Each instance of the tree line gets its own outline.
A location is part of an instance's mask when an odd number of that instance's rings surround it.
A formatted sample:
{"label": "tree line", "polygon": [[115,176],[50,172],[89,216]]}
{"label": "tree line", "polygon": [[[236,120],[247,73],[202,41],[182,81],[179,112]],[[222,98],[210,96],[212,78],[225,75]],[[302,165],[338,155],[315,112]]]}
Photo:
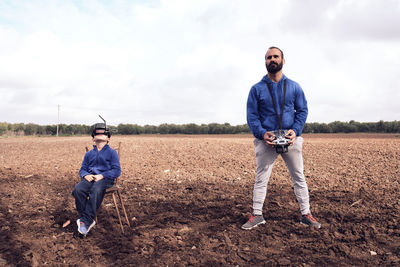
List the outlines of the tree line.
{"label": "tree line", "polygon": [[[120,124],[117,126],[109,126],[110,130],[112,134],[127,135],[154,134],[240,134],[251,133],[247,124],[233,126],[228,123],[219,124],[219,123],[200,124],[200,125],[192,123],[186,124],[169,124],[165,123],[157,126],[151,125],[146,125],[142,126],[137,124]],[[302,133],[353,133],[357,132],[370,133],[400,133],[400,121],[389,121],[367,122],[357,122],[352,120],[348,122],[335,121],[330,123],[306,123]],[[0,135],[27,135],[25,136],[35,135],[44,136],[57,134],[57,125],[41,125],[30,123],[26,124],[22,123],[14,123],[0,122]],[[77,124],[60,124],[58,127],[58,134],[63,136],[80,135],[89,135],[92,130],[92,126]]]}

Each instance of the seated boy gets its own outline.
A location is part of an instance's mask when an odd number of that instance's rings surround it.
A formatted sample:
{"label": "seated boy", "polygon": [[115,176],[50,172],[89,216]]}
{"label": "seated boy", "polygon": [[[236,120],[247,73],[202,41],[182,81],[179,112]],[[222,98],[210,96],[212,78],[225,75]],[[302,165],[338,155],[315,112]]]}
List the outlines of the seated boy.
{"label": "seated boy", "polygon": [[77,221],[78,228],[78,232],[86,236],[90,230],[95,224],[95,215],[102,202],[106,189],[113,186],[115,179],[121,175],[121,168],[118,153],[108,145],[111,135],[109,130],[103,122],[95,124],[91,135],[95,144],[93,146],[93,150],[88,151],[85,155],[79,173],[81,180],[75,187],[72,194],[75,198],[76,207],[80,217]]}

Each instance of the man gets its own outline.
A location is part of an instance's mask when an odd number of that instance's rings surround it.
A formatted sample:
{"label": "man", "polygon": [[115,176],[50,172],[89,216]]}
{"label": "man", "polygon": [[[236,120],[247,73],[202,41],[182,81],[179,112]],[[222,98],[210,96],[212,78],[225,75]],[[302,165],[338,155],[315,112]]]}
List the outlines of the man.
{"label": "man", "polygon": [[111,134],[104,122],[95,124],[91,135],[94,143],[93,150],[88,151],[85,155],[79,173],[81,180],[75,187],[72,194],[75,198],[76,207],[80,217],[77,221],[78,228],[78,232],[85,236],[95,224],[95,220],[96,213],[102,203],[106,189],[113,186],[115,179],[119,177],[121,173],[120,160],[117,152],[108,145]]}
{"label": "man", "polygon": [[[270,47],[265,56],[265,63],[268,72],[259,83],[255,84],[251,89],[248,97],[247,106],[247,122],[255,138],[254,143],[255,148],[257,169],[256,174],[256,179],[253,191],[253,214],[246,223],[242,225],[242,229],[249,230],[260,224],[266,223],[263,217],[262,212],[263,206],[267,191],[267,186],[272,170],[273,164],[280,153],[288,168],[294,185],[294,192],[299,203],[302,216],[301,223],[313,227],[320,228],[321,224],[312,216],[310,211],[308,187],[303,172],[302,146],[303,140],[301,135],[308,113],[307,102],[302,89],[297,83],[287,78],[282,72],[282,68],[285,63],[283,52],[278,47]],[[278,150],[274,142],[277,130],[285,130],[285,137],[289,146]]]}

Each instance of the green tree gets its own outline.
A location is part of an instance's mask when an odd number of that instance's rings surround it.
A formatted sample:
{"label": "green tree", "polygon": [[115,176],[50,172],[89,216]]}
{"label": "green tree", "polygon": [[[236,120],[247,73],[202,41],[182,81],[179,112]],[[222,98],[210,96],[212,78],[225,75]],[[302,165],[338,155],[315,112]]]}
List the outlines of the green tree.
{"label": "green tree", "polygon": [[38,135],[47,135],[46,128],[46,126],[38,125],[37,132]]}
{"label": "green tree", "polygon": [[8,123],[4,122],[0,123],[0,135],[2,135],[7,132],[8,128]]}
{"label": "green tree", "polygon": [[310,124],[311,123],[306,123],[303,128],[303,131],[301,132],[306,133],[312,133],[312,128]]}
{"label": "green tree", "polygon": [[188,124],[184,125],[183,129],[183,133],[186,134],[199,134],[200,132],[200,127],[197,125],[193,123]]}
{"label": "green tree", "polygon": [[209,130],[209,128],[207,124],[201,124],[200,127],[200,134],[208,134]]}
{"label": "green tree", "polygon": [[46,133],[52,135],[56,135],[56,131],[57,127],[56,125],[48,125],[44,128],[46,128]]}
{"label": "green tree", "polygon": [[27,124],[26,123],[24,130],[24,134],[27,135],[35,135],[37,134],[38,126],[38,125],[31,123]]}
{"label": "green tree", "polygon": [[158,131],[157,126],[149,125],[145,125],[144,128],[144,133],[147,134],[154,134],[158,133]]}
{"label": "green tree", "polygon": [[220,124],[214,123],[210,123],[209,125],[208,123],[209,130],[208,134],[221,134],[223,131],[222,126]]}
{"label": "green tree", "polygon": [[376,124],[376,128],[377,132],[385,132],[385,122],[382,120],[381,120]]}
{"label": "green tree", "polygon": [[24,123],[16,123],[18,124],[14,124],[14,130],[15,134],[20,135],[18,134],[23,134],[25,129],[25,127]]}
{"label": "green tree", "polygon": [[169,128],[168,124],[165,123],[158,126],[158,133],[163,134],[169,134]]}

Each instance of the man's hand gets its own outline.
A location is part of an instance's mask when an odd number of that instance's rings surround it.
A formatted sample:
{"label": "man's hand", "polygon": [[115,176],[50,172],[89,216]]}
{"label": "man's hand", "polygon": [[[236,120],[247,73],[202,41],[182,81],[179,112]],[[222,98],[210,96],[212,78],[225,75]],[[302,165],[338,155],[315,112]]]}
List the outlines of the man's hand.
{"label": "man's hand", "polygon": [[275,136],[272,132],[268,132],[268,130],[264,135],[264,140],[266,144],[273,147],[274,145],[274,143],[272,142],[275,138]]}
{"label": "man's hand", "polygon": [[96,182],[102,180],[104,178],[102,174],[97,174],[99,175],[93,175],[95,183]]}
{"label": "man's hand", "polygon": [[95,181],[94,180],[94,175],[88,175],[84,176],[84,179],[88,181],[89,182]]}
{"label": "man's hand", "polygon": [[289,139],[291,139],[291,141],[289,141],[290,145],[294,145],[296,138],[296,132],[295,134],[294,130],[290,129],[291,130],[288,130],[285,137]]}

